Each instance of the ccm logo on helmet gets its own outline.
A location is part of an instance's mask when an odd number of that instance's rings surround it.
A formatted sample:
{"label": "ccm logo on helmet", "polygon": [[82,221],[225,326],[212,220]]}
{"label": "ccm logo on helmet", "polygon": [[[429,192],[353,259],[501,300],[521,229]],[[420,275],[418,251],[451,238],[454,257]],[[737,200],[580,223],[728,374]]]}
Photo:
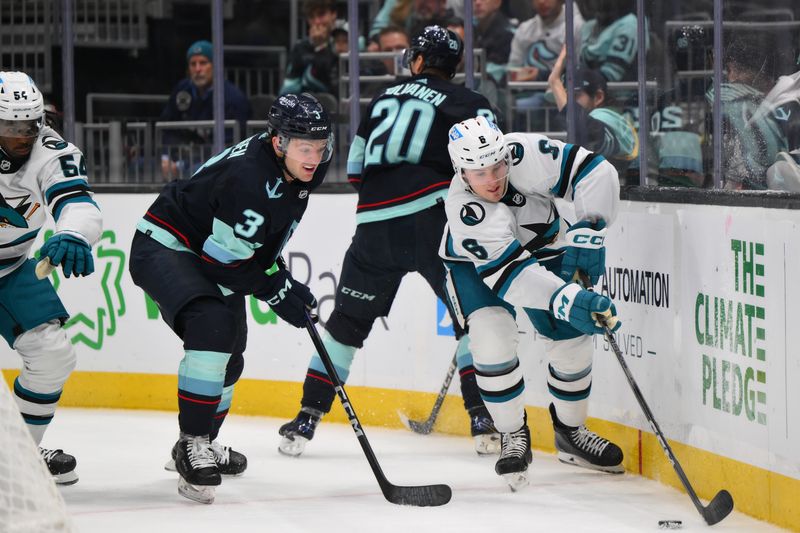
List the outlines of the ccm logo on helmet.
{"label": "ccm logo on helmet", "polygon": [[573,239],[573,243],[580,245],[585,244],[590,244],[596,246],[602,246],[604,241],[604,236],[596,235],[592,236],[586,235],[575,235]]}
{"label": "ccm logo on helmet", "polygon": [[310,131],[323,131],[328,129],[328,127],[326,126],[316,126],[310,128]]}

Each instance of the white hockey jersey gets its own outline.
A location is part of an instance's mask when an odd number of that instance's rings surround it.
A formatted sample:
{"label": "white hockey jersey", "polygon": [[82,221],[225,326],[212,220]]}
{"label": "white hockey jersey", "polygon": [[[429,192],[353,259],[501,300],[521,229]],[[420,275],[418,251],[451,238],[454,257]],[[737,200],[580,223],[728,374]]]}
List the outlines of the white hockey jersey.
{"label": "white hockey jersey", "polygon": [[[559,16],[549,24],[542,21],[541,17],[537,16],[521,23],[514,35],[511,46],[511,50],[508,63],[509,67],[521,67],[525,66],[534,67],[547,72],[551,71],[566,40],[566,28],[565,9],[562,5]],[[584,21],[576,4],[573,14],[574,37],[576,50],[580,49],[580,32]]]}
{"label": "white hockey jersey", "polygon": [[0,277],[4,277],[15,270],[27,260],[36,237],[47,218],[46,211],[50,212],[56,223],[56,231],[67,231],[78,235],[94,246],[102,231],[102,219],[88,184],[84,157],[79,149],[64,140],[51,128],[43,127],[28,159],[21,164],[10,158],[0,148]]}
{"label": "white hockey jersey", "polygon": [[463,181],[456,176],[452,181],[445,204],[448,221],[440,248],[440,256],[446,261],[471,261],[485,284],[506,301],[516,306],[548,310],[551,297],[566,282],[541,264],[561,255],[566,242],[563,235],[569,226],[556,206],[555,199],[560,198],[574,205],[576,220],[605,220],[608,226],[613,225],[619,206],[619,184],[617,172],[612,165],[601,156],[580,147],[536,134],[510,133],[504,137],[513,155],[508,191],[499,203],[489,202],[466,190]]}

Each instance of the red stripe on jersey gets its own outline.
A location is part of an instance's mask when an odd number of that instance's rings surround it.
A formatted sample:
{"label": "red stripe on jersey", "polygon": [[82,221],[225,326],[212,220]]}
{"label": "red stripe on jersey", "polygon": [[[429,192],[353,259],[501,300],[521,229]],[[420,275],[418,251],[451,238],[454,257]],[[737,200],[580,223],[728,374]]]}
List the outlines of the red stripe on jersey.
{"label": "red stripe on jersey", "polygon": [[188,238],[182,233],[174,227],[166,222],[157,217],[148,211],[147,211],[145,216],[148,216],[162,225],[165,226],[174,232],[184,243],[188,248],[191,248]]}
{"label": "red stripe on jersey", "polygon": [[362,204],[357,206],[357,209],[362,209],[381,206],[382,205],[399,202],[422,194],[431,189],[438,188],[442,186],[450,186],[450,180],[432,184],[420,190],[407,195],[379,202],[368,204]]}

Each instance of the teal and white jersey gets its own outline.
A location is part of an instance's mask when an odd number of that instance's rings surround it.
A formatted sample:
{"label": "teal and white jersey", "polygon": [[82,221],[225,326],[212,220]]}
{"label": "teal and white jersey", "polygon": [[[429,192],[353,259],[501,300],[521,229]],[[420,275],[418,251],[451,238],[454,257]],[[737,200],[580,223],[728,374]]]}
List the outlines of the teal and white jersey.
{"label": "teal and white jersey", "polygon": [[[760,118],[752,120],[764,98],[764,93],[744,83],[733,82],[721,84],[721,92],[723,123],[723,179],[726,185],[739,186],[750,189],[767,189],[766,170],[775,162],[778,152],[787,150],[787,143],[782,129],[771,114],[757,114]],[[713,87],[705,94],[709,106],[713,105],[714,91]],[[707,119],[711,120],[712,113],[707,113]]]}
{"label": "teal and white jersey", "polygon": [[[560,15],[552,23],[546,24],[538,15],[521,23],[514,35],[511,45],[508,67],[534,67],[542,71],[551,71],[566,40],[565,10],[562,6]],[[581,31],[584,21],[576,5],[574,11],[573,23],[576,49],[579,49]]]}
{"label": "teal and white jersey", "polygon": [[563,235],[568,226],[554,200],[561,199],[573,204],[576,220],[603,219],[610,226],[615,220],[619,206],[619,181],[615,168],[601,156],[576,145],[568,144],[538,134],[510,133],[505,138],[513,157],[508,190],[499,203],[489,202],[470,192],[459,177],[453,178],[445,205],[448,221],[440,247],[440,256],[446,261],[472,261],[482,281],[499,296],[512,305],[538,309],[548,309],[551,296],[566,282],[540,264],[561,255],[566,242]]}
{"label": "teal and white jersey", "polygon": [[0,148],[0,277],[5,276],[17,269],[31,255],[30,250],[39,231],[46,221],[48,211],[56,222],[56,231],[73,233],[94,245],[100,237],[102,226],[101,213],[92,198],[92,192],[88,184],[84,156],[78,148],[62,139],[52,128],[43,127],[27,160],[21,161],[12,159]]}
{"label": "teal and white jersey", "polygon": [[[637,67],[635,62],[638,48],[637,27],[637,17],[633,14],[628,14],[603,28],[599,28],[597,19],[588,20],[581,28],[581,44],[580,55],[581,63],[591,69],[599,70],[608,81],[626,81],[635,80],[637,76]],[[645,46],[649,50],[649,29]]]}

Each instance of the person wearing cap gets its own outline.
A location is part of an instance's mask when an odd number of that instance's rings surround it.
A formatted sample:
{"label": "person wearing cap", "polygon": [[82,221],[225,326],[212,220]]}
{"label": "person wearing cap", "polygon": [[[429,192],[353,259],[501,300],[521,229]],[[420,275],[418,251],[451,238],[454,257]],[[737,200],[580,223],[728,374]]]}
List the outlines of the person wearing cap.
{"label": "person wearing cap", "polygon": [[[159,117],[159,121],[213,120],[213,44],[206,40],[200,40],[190,45],[186,52],[187,70],[188,76],[177,83],[173,89],[166,106]],[[242,133],[251,113],[249,101],[242,91],[226,79],[224,83],[225,99],[225,119],[233,119],[239,121]],[[208,128],[205,133],[194,130],[187,130],[166,132],[163,139],[164,145],[181,144],[209,144],[211,141]],[[165,177],[177,177],[177,165],[167,157],[162,159],[162,167]],[[226,144],[233,142],[232,130],[226,129]]]}
{"label": "person wearing cap", "polygon": [[[285,78],[279,94],[297,93],[305,91],[316,93],[329,93],[337,96],[337,57],[333,35],[337,20],[337,14],[333,0],[305,0],[303,10],[308,26],[308,37],[297,42],[291,49]],[[341,26],[338,30],[345,30]]]}
{"label": "person wearing cap", "polygon": [[[575,143],[603,156],[611,162],[623,177],[630,163],[638,156],[639,149],[637,131],[632,123],[624,116],[610,107],[612,103],[605,78],[599,71],[583,68],[576,71],[573,95],[578,106],[576,108],[577,123]],[[566,116],[566,107],[569,96],[562,80],[562,75],[565,69],[566,50],[564,46],[547,80],[554,97],[557,108],[562,115]]]}

